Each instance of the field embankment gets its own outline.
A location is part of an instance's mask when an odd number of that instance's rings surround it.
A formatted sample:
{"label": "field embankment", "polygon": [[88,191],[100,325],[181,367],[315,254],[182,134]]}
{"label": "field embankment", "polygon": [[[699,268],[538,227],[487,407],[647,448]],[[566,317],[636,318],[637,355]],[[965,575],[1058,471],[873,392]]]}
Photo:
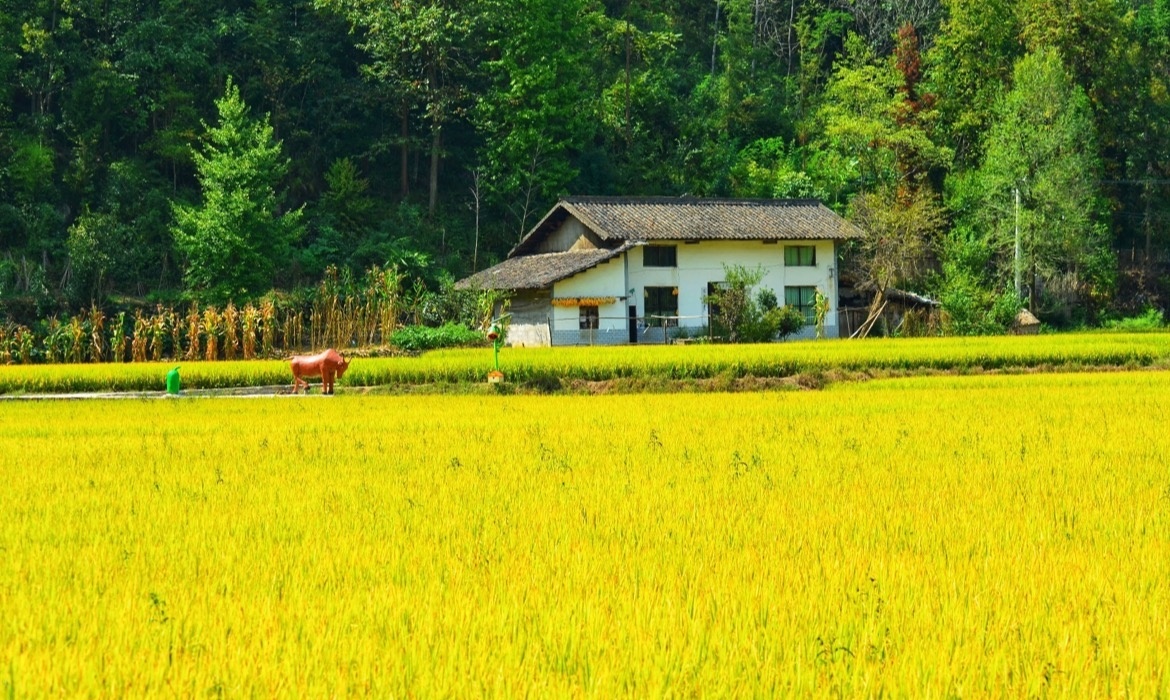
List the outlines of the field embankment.
{"label": "field embankment", "polygon": [[[1137,368],[1170,365],[1170,334],[1103,334],[1099,333],[1009,337],[843,340],[745,345],[637,346],[506,349],[501,352],[501,368],[510,384],[556,390],[565,382],[613,382],[642,391],[675,382],[721,380],[717,388],[733,388],[727,380],[792,378],[836,373],[846,377],[867,375],[1028,370],[1067,371],[1100,368]],[[287,364],[279,360],[246,361],[0,366],[0,394],[102,391],[163,391],[166,370],[180,364],[184,389],[207,389],[292,384]],[[338,384],[342,387],[452,387],[481,385],[492,366],[490,349],[466,349],[428,352],[416,357],[356,359],[346,376]]]}

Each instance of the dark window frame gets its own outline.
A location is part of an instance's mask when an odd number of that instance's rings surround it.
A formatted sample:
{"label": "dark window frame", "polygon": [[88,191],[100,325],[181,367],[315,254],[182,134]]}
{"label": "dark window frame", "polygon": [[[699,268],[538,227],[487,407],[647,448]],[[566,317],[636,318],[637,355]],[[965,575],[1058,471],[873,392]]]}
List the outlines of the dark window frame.
{"label": "dark window frame", "polygon": [[582,305],[578,307],[579,309],[579,326],[580,330],[597,330],[599,327],[599,306],[595,305]]}
{"label": "dark window frame", "polygon": [[[650,326],[657,326],[666,325],[672,327],[678,324],[677,318],[666,319],[665,324],[661,318],[651,318],[651,316],[678,316],[678,300],[677,287],[671,286],[649,286],[644,288],[644,315],[646,324]],[[668,304],[661,304],[665,300],[669,300]]]}
{"label": "dark window frame", "polygon": [[801,312],[805,319],[806,326],[815,323],[815,297],[817,286],[784,286],[784,301],[786,306],[792,306]]}
{"label": "dark window frame", "polygon": [[784,247],[784,263],[786,267],[816,267],[816,245],[790,245]]}
{"label": "dark window frame", "polygon": [[726,281],[709,281],[707,287],[708,322],[710,323],[713,319],[717,319],[720,315],[721,310],[719,304],[715,301],[720,293],[728,287]]}
{"label": "dark window frame", "polygon": [[677,268],[677,246],[673,245],[648,245],[643,248],[643,267],[664,268]]}

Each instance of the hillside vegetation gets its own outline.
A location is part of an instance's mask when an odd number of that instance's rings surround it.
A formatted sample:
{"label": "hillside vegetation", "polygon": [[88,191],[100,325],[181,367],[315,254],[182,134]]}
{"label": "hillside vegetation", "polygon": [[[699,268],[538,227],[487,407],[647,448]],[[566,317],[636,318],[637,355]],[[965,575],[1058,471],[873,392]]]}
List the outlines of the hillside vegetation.
{"label": "hillside vegetation", "polygon": [[[484,0],[314,0],[72,3],[0,0],[0,319],[24,326],[96,306],[109,316],[164,304],[246,302],[315,285],[332,270],[395,269],[426,290],[498,261],[561,194],[816,197],[860,224],[872,236],[851,252],[844,279],[880,290],[891,286],[930,294],[942,302],[956,333],[994,333],[1022,302],[1051,324],[1079,324],[1166,306],[1167,217],[1170,212],[1170,9],[1167,0]],[[1018,283],[1013,264],[1017,228],[1021,255]]]}

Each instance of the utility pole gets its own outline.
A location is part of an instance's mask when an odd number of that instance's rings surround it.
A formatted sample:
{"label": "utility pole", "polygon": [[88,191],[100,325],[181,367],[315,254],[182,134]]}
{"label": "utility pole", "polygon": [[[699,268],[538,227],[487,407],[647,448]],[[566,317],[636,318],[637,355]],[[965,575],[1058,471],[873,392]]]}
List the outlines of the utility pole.
{"label": "utility pole", "polygon": [[1018,185],[1013,188],[1015,207],[1015,224],[1014,247],[1014,280],[1016,295],[1022,298],[1021,244],[1020,233],[1020,190]]}

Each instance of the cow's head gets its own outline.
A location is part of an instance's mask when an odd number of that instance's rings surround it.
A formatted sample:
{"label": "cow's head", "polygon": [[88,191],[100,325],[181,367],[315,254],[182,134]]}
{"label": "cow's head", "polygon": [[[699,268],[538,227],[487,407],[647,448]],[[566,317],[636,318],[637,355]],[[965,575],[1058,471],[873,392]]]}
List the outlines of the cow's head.
{"label": "cow's head", "polygon": [[336,377],[341,378],[344,374],[348,368],[350,361],[345,358],[343,356],[337,366]]}

